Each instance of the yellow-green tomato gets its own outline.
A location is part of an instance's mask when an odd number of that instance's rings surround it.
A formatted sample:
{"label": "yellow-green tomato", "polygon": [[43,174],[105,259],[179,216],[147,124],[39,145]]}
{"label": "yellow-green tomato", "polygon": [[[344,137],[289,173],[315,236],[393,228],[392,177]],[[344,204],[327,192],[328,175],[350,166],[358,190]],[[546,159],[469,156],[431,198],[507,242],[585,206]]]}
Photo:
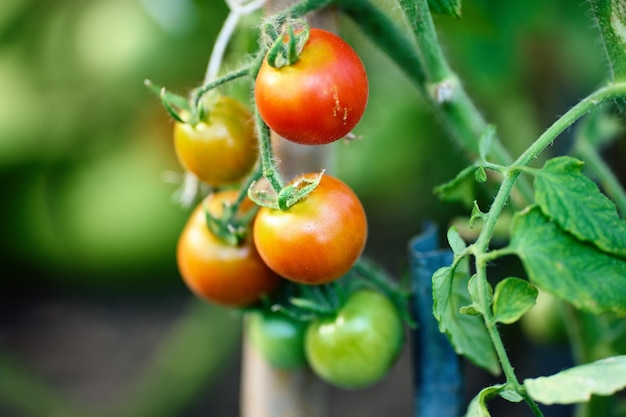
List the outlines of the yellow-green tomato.
{"label": "yellow-green tomato", "polygon": [[520,323],[522,329],[531,341],[537,344],[546,346],[564,344],[567,342],[567,333],[560,306],[561,301],[551,294],[544,291],[539,291],[535,304],[521,319]]}
{"label": "yellow-green tomato", "polygon": [[241,102],[225,96],[220,96],[208,110],[208,114],[205,119],[194,125],[185,123],[175,122],[173,135],[175,152],[180,162],[185,168],[193,173],[201,180],[213,186],[220,186],[230,184],[243,179],[250,171],[258,157],[257,142],[252,114]]}
{"label": "yellow-green tomato", "polygon": [[291,370],[306,366],[306,359],[304,351],[304,340],[307,323],[299,321],[279,312],[270,312],[252,311],[246,315],[246,323],[247,335],[252,346],[269,364],[278,369]]}
{"label": "yellow-green tomato", "polygon": [[334,386],[350,390],[363,388],[373,385],[386,375],[394,363],[402,349],[404,339],[403,322],[395,305],[384,295],[373,290],[363,290],[353,292],[335,316],[313,321],[308,328],[305,340],[305,350],[310,366],[321,379]]}

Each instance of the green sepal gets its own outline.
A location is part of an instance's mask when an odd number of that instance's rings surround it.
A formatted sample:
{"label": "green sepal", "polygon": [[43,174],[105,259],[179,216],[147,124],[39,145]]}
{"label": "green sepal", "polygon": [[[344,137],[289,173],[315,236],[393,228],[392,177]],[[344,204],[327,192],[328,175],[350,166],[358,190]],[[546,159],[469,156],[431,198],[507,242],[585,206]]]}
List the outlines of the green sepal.
{"label": "green sepal", "polygon": [[165,87],[160,86],[147,79],[143,83],[153,92],[159,96],[163,105],[170,115],[177,121],[183,123],[189,122],[180,115],[180,110],[185,110],[188,114],[192,114],[191,107],[188,99],[174,93],[167,91]]}

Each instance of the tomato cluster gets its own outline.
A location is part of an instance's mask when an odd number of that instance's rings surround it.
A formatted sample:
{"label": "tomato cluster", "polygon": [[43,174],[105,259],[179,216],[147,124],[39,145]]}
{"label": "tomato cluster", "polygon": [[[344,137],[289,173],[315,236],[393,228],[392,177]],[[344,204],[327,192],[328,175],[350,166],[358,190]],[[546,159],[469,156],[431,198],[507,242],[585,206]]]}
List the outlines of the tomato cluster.
{"label": "tomato cluster", "polygon": [[381,292],[370,289],[359,289],[351,293],[336,312],[312,320],[305,324],[282,313],[250,313],[247,318],[247,328],[251,343],[270,364],[281,369],[293,369],[308,365],[321,379],[334,386],[349,390],[360,389],[373,385],[387,374],[401,351],[404,340],[403,321],[396,306]]}
{"label": "tomato cluster", "polygon": [[[371,385],[384,376],[399,353],[403,340],[402,320],[398,308],[384,293],[373,288],[343,286],[342,294],[334,294],[323,308],[307,291],[312,288],[323,288],[329,294],[336,290],[333,285],[351,271],[363,252],[367,237],[367,221],[365,211],[356,194],[342,181],[325,173],[304,173],[283,186],[270,155],[272,145],[264,131],[271,129],[288,140],[307,145],[323,145],[347,136],[363,115],[368,97],[368,84],[365,69],[356,52],[338,36],[324,30],[306,27],[280,34],[259,65],[254,84],[256,119],[244,104],[214,91],[195,91],[190,102],[160,90],[162,100],[175,119],[173,138],[175,152],[182,167],[211,188],[211,193],[197,205],[180,235],[177,248],[177,264],[184,283],[198,297],[209,302],[245,309],[247,333],[251,343],[272,366],[287,370],[309,365],[323,380],[340,387],[353,389]],[[285,57],[280,65],[274,54],[284,47],[291,51],[295,41],[300,46],[295,57]],[[257,190],[254,183],[264,174],[272,189]],[[284,288],[298,289],[298,297],[291,296]],[[310,314],[293,314],[303,309]]]}

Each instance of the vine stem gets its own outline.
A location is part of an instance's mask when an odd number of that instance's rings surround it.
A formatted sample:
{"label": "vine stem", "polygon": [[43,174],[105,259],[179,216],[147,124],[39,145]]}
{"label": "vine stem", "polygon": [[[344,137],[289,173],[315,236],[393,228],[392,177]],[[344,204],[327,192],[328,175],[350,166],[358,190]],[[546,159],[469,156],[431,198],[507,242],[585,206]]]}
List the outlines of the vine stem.
{"label": "vine stem", "polygon": [[[464,89],[457,76],[451,69],[442,50],[432,18],[427,0],[398,0],[400,5],[413,29],[417,46],[420,53],[425,80],[421,87],[432,101],[437,114],[453,137],[460,143],[472,159],[476,158],[480,139],[487,128],[487,124],[482,115]],[[506,165],[511,164],[512,158],[499,140],[493,140],[491,152],[494,160],[499,164]],[[532,201],[532,191],[529,184],[525,181],[521,181],[518,185],[521,199],[527,202]]]}
{"label": "vine stem", "polygon": [[579,102],[556,121],[523,153],[518,158],[512,165],[526,167],[548,146],[553,142],[556,137],[593,108],[605,101],[626,97],[626,82],[611,83],[595,91],[583,99]]}
{"label": "vine stem", "polygon": [[508,201],[514,186],[524,167],[526,167],[565,130],[594,107],[607,100],[626,96],[626,84],[610,84],[594,92],[579,102],[555,122],[508,168],[504,170],[502,182],[495,198],[487,214],[484,225],[474,246],[475,262],[479,287],[480,301],[486,326],[499,359],[507,381],[517,392],[521,394],[537,417],[543,415],[534,400],[528,396],[523,386],[519,383],[505,349],[499,332],[493,318],[489,302],[489,287],[486,270],[488,260],[494,258],[488,254],[490,242],[494,232],[497,220]]}
{"label": "vine stem", "polygon": [[493,346],[498,357],[507,382],[512,388],[522,396],[536,417],[544,416],[537,404],[528,394],[518,379],[507,353],[492,312],[489,299],[490,289],[487,277],[487,267],[489,243],[493,234],[497,219],[507,203],[516,181],[521,174],[521,170],[506,170],[501,185],[490,209],[483,228],[474,246],[476,273],[479,291],[479,300],[484,321]]}
{"label": "vine stem", "polygon": [[216,78],[222,63],[226,48],[242,16],[249,14],[262,7],[266,0],[253,0],[245,4],[240,0],[225,0],[230,10],[230,11],[223,25],[213,46],[209,61],[205,75],[203,84],[207,84]]}

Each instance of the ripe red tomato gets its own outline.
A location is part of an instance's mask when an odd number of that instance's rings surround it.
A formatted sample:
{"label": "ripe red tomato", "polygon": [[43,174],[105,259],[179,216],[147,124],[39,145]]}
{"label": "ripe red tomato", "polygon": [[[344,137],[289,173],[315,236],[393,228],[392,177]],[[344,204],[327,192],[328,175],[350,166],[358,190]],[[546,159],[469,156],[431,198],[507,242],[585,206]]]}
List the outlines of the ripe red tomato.
{"label": "ripe red tomato", "polygon": [[260,115],[270,128],[282,137],[297,143],[315,145],[330,143],[347,135],[360,120],[365,110],[368,98],[368,81],[364,66],[355,51],[343,40],[335,34],[321,29],[311,28],[309,38],[295,64],[276,68],[270,66],[266,59],[262,65],[255,82],[255,99]]}
{"label": "ripe red tomato", "polygon": [[350,295],[335,317],[324,318],[313,321],[308,328],[305,338],[305,349],[307,360],[316,374],[325,381],[335,386],[346,389],[360,389],[374,384],[386,375],[401,351],[404,342],[403,323],[396,307],[385,295],[372,290],[360,290]]}
{"label": "ripe red tomato", "polygon": [[[237,193],[232,190],[218,192],[207,197],[192,213],[179,238],[177,249],[177,261],[179,270],[184,281],[194,294],[205,300],[228,306],[244,306],[255,302],[262,294],[271,292],[278,284],[280,279],[272,270],[268,268],[259,256],[253,244],[253,240],[249,233],[244,242],[237,246],[232,246],[219,239],[208,228],[205,215],[205,206],[213,216],[220,216],[224,201],[234,201]],[[246,206],[251,207],[249,199]]]}
{"label": "ripe red tomato", "polygon": [[[367,222],[364,210],[356,194],[343,182],[328,175],[324,175],[319,184],[310,194],[285,211],[263,207],[259,211],[254,223],[254,241],[260,255],[268,266],[280,275],[293,281],[308,284],[320,284],[332,281],[340,277],[350,270],[363,251],[367,236]],[[312,180],[319,174],[315,173],[302,176]]]}
{"label": "ripe red tomato", "polygon": [[193,173],[201,180],[213,186],[219,186],[233,183],[241,179],[251,170],[258,156],[258,149],[253,118],[249,110],[241,103],[231,98],[221,95],[208,110],[208,114],[205,119],[194,125],[185,123],[175,122],[173,135],[175,152],[182,166]]}

